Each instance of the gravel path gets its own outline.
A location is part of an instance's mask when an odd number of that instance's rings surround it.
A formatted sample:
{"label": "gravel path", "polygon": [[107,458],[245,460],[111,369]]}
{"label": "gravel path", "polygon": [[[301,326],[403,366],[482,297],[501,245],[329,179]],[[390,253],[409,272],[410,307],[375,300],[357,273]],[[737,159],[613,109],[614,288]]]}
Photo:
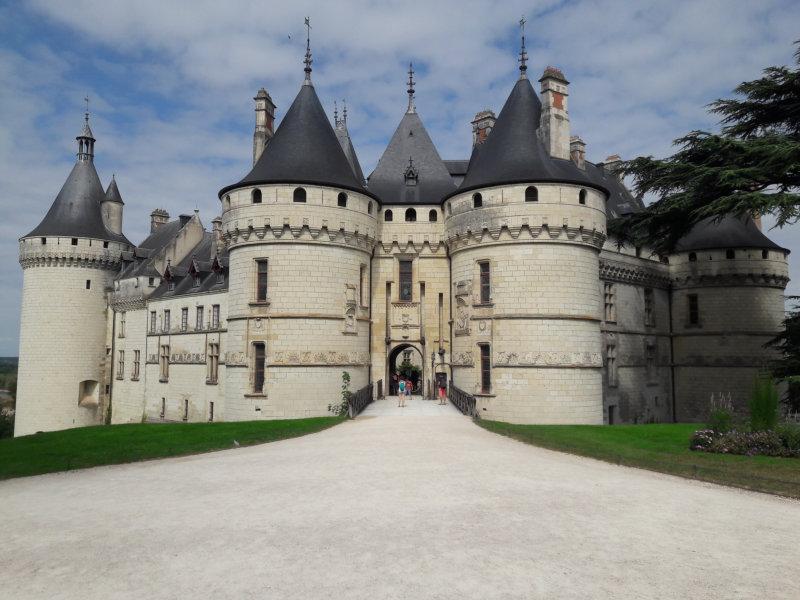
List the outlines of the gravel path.
{"label": "gravel path", "polygon": [[228,598],[242,599],[599,598],[800,598],[800,579],[795,571],[800,555],[800,502],[621,467],[532,447],[485,431],[453,412],[439,411],[439,416],[381,416],[380,403],[363,417],[303,438],[202,455],[0,482],[0,597],[57,599]]}

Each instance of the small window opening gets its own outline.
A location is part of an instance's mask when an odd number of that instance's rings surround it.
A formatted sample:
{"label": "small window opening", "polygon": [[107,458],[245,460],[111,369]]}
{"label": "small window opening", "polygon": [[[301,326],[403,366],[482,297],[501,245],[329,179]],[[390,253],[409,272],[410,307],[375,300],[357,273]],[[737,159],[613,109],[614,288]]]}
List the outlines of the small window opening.
{"label": "small window opening", "polygon": [[525,202],[538,202],[538,189],[534,186],[528,186],[525,191]]}
{"label": "small window opening", "polygon": [[727,250],[726,251],[726,259],[734,259],[735,257],[735,252],[733,249],[729,249]]}
{"label": "small window opening", "polygon": [[71,245],[76,246],[78,245],[78,238],[71,238]]}
{"label": "small window opening", "polygon": [[262,393],[264,388],[265,349],[265,344],[262,342],[253,343],[254,349],[254,368],[253,389],[254,393]]}
{"label": "small window opening", "polygon": [[695,262],[697,261],[697,257],[696,253],[692,252],[690,252],[688,258],[690,262]]}
{"label": "small window opening", "polygon": [[367,212],[371,215],[373,210],[373,205],[371,201],[368,202]]}
{"label": "small window opening", "polygon": [[86,279],[88,280],[86,280],[85,289],[89,290],[90,288],[91,290],[91,280]]}
{"label": "small window opening", "polygon": [[688,297],[688,321],[690,325],[699,325],[699,305],[698,296],[695,294],[689,294]]}
{"label": "small window opening", "polygon": [[342,192],[338,194],[337,201],[337,205],[340,207],[347,207],[347,194]]}
{"label": "small window opening", "polygon": [[473,208],[478,208],[482,207],[482,196],[480,193],[476,193],[474,194],[473,195]]}
{"label": "small window opening", "polygon": [[384,211],[384,221],[387,222],[392,222],[393,220],[393,211],[388,209]]}
{"label": "small window opening", "polygon": [[109,243],[108,241],[104,241],[103,244],[103,248],[107,248],[109,247]]}
{"label": "small window opening", "polygon": [[293,202],[299,202],[306,203],[306,189],[299,187],[294,190],[293,197]]}
{"label": "small window opening", "polygon": [[408,222],[416,222],[417,218],[416,211],[414,208],[408,208],[405,212],[405,221]]}
{"label": "small window opening", "polygon": [[262,202],[262,193],[260,189],[254,189],[252,192],[252,202],[253,204],[257,204]]}
{"label": "small window opening", "polygon": [[429,222],[437,222],[438,218],[438,214],[436,210],[434,209],[429,211]]}
{"label": "small window opening", "polygon": [[587,193],[585,189],[581,189],[579,193],[579,203],[582,204],[586,204],[586,201]]}
{"label": "small window opening", "polygon": [[43,237],[41,239],[41,244],[45,245],[46,243],[46,239],[47,238]]}
{"label": "small window opening", "polygon": [[763,259],[767,259],[769,258],[769,254],[768,250],[762,250],[761,254],[762,258]]}

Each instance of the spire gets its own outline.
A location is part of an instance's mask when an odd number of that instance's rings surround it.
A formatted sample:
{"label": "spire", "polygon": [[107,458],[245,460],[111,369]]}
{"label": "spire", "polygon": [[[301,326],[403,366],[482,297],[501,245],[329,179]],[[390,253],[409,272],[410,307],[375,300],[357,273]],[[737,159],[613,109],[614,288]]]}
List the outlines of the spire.
{"label": "spire", "polygon": [[79,161],[87,161],[92,162],[93,158],[94,142],[96,141],[89,125],[89,99],[88,96],[84,98],[86,105],[85,118],[82,130],[76,138],[78,142],[78,151],[77,156]]}
{"label": "spire", "polygon": [[340,123],[338,115],[338,107],[337,102],[338,101],[334,100],[334,126],[338,128]]}
{"label": "spire", "polygon": [[520,78],[526,78],[527,65],[526,63],[528,58],[525,45],[525,26],[526,20],[523,14],[519,22],[521,33],[521,49],[519,55],[520,58],[518,59],[520,64],[519,68],[520,72]]}
{"label": "spire", "polygon": [[409,69],[408,73],[409,77],[408,82],[408,89],[407,91],[409,96],[407,113],[415,113],[414,96],[414,82],[413,75],[414,77],[413,63],[409,62]]}
{"label": "spire", "polygon": [[343,99],[343,118],[342,122],[345,128],[346,128],[347,124],[347,106],[346,101],[347,100]]}
{"label": "spire", "polygon": [[105,197],[104,201],[109,202],[115,202],[120,204],[124,204],[119,191],[117,183],[115,179],[115,174],[112,174],[112,179],[105,193]]}
{"label": "spire", "polygon": [[304,69],[305,73],[305,78],[304,85],[312,85],[311,83],[312,61],[313,63],[310,47],[310,31],[311,27],[310,22],[310,17],[305,17],[305,24],[307,31],[307,45],[305,57],[304,61],[305,67]]}

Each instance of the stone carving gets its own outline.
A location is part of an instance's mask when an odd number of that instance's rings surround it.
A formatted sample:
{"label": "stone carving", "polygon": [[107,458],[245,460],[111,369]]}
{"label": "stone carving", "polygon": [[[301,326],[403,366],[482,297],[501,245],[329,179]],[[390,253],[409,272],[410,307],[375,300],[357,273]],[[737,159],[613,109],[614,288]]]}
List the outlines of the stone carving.
{"label": "stone carving", "polygon": [[455,332],[456,335],[465,335],[470,333],[469,325],[470,321],[470,305],[469,300],[472,289],[472,279],[458,281],[454,285],[455,289],[454,296],[456,301]]}
{"label": "stone carving", "polygon": [[226,365],[231,366],[247,366],[247,358],[244,352],[225,352],[225,359]]}
{"label": "stone carving", "polygon": [[345,284],[344,326],[344,333],[356,333],[356,311],[357,307],[356,288],[353,284]]}
{"label": "stone carving", "polygon": [[452,362],[452,366],[473,366],[474,364],[473,354],[472,351],[466,351],[464,352],[458,352],[453,355]]}
{"label": "stone carving", "polygon": [[493,364],[497,366],[522,367],[552,366],[565,367],[602,367],[602,354],[590,352],[550,352],[497,352],[493,358]]}
{"label": "stone carving", "polygon": [[292,352],[276,352],[272,358],[269,364],[287,366],[296,366],[305,365],[314,366],[337,365],[345,365],[360,366],[369,364],[369,354],[362,352],[351,352],[347,353],[331,351],[329,352],[304,352],[299,354]]}

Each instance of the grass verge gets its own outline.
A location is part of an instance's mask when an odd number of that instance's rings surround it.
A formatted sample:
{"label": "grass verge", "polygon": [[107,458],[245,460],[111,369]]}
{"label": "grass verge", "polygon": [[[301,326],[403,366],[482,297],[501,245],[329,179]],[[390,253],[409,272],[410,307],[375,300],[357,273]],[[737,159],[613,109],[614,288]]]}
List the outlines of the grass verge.
{"label": "grass verge", "polygon": [[234,440],[244,446],[291,438],[320,431],[343,421],[336,416],[304,419],[213,423],[153,423],[87,427],[35,434],[16,438],[0,439],[0,479],[4,479],[114,464],[201,453],[234,447]]}
{"label": "grass verge", "polygon": [[689,451],[689,441],[693,432],[703,426],[696,424],[667,424],[602,426],[580,425],[520,425],[480,420],[476,423],[486,429],[530,444],[628,466],[641,468],[705,481],[800,499],[800,459],[757,456],[744,456],[704,453]]}

